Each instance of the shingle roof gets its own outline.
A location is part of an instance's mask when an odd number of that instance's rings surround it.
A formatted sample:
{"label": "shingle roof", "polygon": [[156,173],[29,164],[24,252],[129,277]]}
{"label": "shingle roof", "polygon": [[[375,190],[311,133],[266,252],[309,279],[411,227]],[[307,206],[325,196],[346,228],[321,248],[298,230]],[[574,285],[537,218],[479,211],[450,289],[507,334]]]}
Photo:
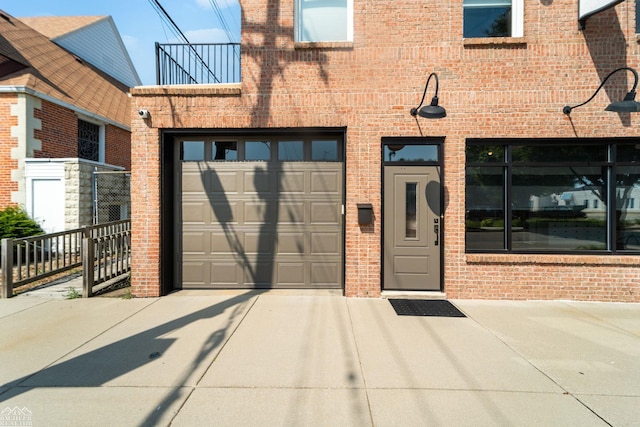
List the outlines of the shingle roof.
{"label": "shingle roof", "polygon": [[[54,43],[46,36],[0,9],[0,54],[5,58],[2,62],[8,64],[4,67],[8,72],[0,73],[0,86],[25,86],[31,89],[126,126],[130,126],[130,100],[127,94],[128,90],[126,86]],[[15,72],[12,67],[19,68]]]}
{"label": "shingle roof", "polygon": [[70,33],[93,23],[108,18],[105,16],[66,16],[62,17],[54,16],[45,16],[41,17],[23,17],[18,19],[24,23],[51,39]]}

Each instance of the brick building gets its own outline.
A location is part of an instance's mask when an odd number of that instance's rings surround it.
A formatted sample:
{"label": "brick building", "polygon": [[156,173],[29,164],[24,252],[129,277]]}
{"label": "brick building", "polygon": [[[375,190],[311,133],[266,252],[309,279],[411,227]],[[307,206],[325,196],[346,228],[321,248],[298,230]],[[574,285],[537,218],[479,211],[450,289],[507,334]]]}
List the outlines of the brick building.
{"label": "brick building", "polygon": [[[607,104],[622,99],[637,80],[633,69],[639,67],[635,1],[622,1],[578,23],[578,0],[413,2],[346,0],[342,2],[242,0],[241,80],[227,83],[149,86],[132,88],[133,253],[132,292],[139,296],[154,296],[183,288],[337,288],[349,297],[375,297],[402,293],[453,298],[558,299],[640,302],[640,201],[633,198],[640,183],[638,114],[604,111]],[[425,93],[427,106],[436,92],[447,116],[433,119],[410,114]],[[603,82],[592,101],[565,114],[562,107],[587,101]]]}
{"label": "brick building", "polygon": [[[92,220],[91,182],[85,183],[79,179],[80,170],[130,170],[130,111],[129,86],[111,75],[116,75],[133,85],[141,83],[110,17],[70,17],[24,18],[30,25],[0,10],[0,180],[3,184],[0,189],[0,206],[21,205],[50,232],[90,224]],[[102,51],[102,61],[88,61],[85,46],[90,43],[89,52]],[[69,195],[79,193],[78,187],[85,184],[89,193],[85,201]]]}

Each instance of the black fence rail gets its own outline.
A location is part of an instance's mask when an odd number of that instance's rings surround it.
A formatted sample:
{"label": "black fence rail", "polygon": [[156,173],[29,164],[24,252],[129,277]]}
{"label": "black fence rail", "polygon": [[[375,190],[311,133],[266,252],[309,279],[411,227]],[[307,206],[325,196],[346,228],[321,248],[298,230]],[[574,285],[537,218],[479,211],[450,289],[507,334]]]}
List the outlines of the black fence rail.
{"label": "black fence rail", "polygon": [[[87,242],[94,242],[93,246],[97,245],[96,241],[102,241],[114,236],[127,235],[126,252],[128,257],[129,252],[130,232],[130,220],[122,220],[70,230],[17,239],[3,239],[0,251],[1,260],[0,283],[0,298],[11,298],[14,294],[14,289],[63,272],[88,265],[99,265],[100,260],[89,261],[84,257],[86,250]],[[99,256],[107,256],[111,260],[113,251],[108,252],[97,250],[93,252]],[[100,281],[103,276],[99,272],[96,276]],[[122,253],[123,249],[118,249],[118,254]],[[126,268],[130,268],[127,258]]]}
{"label": "black fence rail", "polygon": [[239,83],[241,80],[240,43],[190,44],[164,44],[156,43],[156,80],[158,85],[197,84],[230,83]]}

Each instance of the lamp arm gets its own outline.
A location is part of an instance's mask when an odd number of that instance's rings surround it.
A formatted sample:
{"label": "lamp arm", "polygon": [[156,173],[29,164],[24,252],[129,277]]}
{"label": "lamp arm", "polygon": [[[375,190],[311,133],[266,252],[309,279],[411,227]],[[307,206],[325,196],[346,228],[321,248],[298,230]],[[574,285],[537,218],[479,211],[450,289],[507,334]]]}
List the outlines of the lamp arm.
{"label": "lamp arm", "polygon": [[572,106],[566,106],[563,108],[563,112],[568,115],[574,109],[582,106],[590,102],[599,92],[611,76],[617,72],[623,70],[627,70],[632,72],[634,76],[634,82],[631,91],[635,93],[635,90],[638,84],[638,79],[639,79],[637,71],[635,69],[628,67],[621,67],[614,70],[607,75],[599,86],[589,99],[579,104]]}
{"label": "lamp arm", "polygon": [[411,115],[416,116],[418,111],[423,104],[428,89],[429,83],[432,77],[435,77],[436,86],[435,93],[435,97],[437,97],[439,86],[438,78],[436,74],[435,73],[431,73],[428,77],[422,97],[420,102],[418,106],[414,108],[411,109]]}

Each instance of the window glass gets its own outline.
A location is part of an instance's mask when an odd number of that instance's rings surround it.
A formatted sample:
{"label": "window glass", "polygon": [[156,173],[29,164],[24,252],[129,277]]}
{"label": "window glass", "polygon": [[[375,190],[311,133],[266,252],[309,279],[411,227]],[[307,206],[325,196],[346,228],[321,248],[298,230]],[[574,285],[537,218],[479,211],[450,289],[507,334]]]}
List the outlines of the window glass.
{"label": "window glass", "polygon": [[640,196],[640,162],[636,163],[638,156],[639,141],[590,139],[576,146],[575,140],[559,140],[553,144],[537,144],[532,139],[528,145],[518,141],[504,144],[504,164],[482,161],[492,144],[477,144],[475,140],[467,146],[466,189],[466,251],[562,253],[599,252],[640,254],[640,203],[636,201]]}
{"label": "window glass", "polygon": [[415,239],[417,235],[417,183],[406,183],[406,195],[405,193],[406,201],[405,226],[405,238]]}
{"label": "window glass", "polygon": [[[513,234],[513,250],[565,251],[606,250],[606,192],[608,167],[562,167],[514,167],[512,191],[512,214],[523,226],[522,232]],[[585,200],[602,200],[601,208],[589,210],[585,208]]]}
{"label": "window glass", "polygon": [[501,145],[469,145],[466,149],[466,159],[467,163],[486,163],[505,162],[505,147]]}
{"label": "window glass", "polygon": [[213,160],[238,160],[237,151],[237,143],[234,141],[217,141],[213,143]]}
{"label": "window glass", "polygon": [[297,23],[297,41],[305,42],[340,41],[352,41],[352,4],[353,0],[298,0],[296,13]]}
{"label": "window glass", "polygon": [[466,210],[465,214],[466,230],[466,241],[467,249],[476,250],[503,250],[505,245],[505,224],[504,199],[505,189],[504,168],[500,167],[468,167],[466,173]]}
{"label": "window glass", "polygon": [[271,158],[271,143],[268,141],[246,141],[245,144],[245,160],[256,160],[261,161],[259,160],[269,161]]}
{"label": "window glass", "polygon": [[607,157],[608,149],[606,145],[562,145],[560,144],[546,145],[529,144],[531,145],[512,146],[512,159],[514,163],[529,163],[533,162],[550,163],[585,162],[607,162]]}
{"label": "window glass", "polygon": [[338,161],[338,144],[336,140],[328,140],[320,141],[316,140],[311,142],[312,160],[315,161]]}
{"label": "window glass", "polygon": [[182,141],[182,159],[185,161],[205,161],[205,143],[202,141]]}
{"label": "window glass", "polygon": [[434,161],[432,162],[438,161],[438,147],[435,145],[415,145],[393,144],[385,144],[384,149],[384,161],[389,162],[399,162],[414,161],[419,162]]}
{"label": "window glass", "polygon": [[637,34],[640,33],[640,1],[638,0],[636,0],[635,3],[635,31]]}
{"label": "window glass", "polygon": [[511,0],[463,0],[464,16],[463,15],[464,22],[463,37],[468,38],[495,37],[508,37],[512,35],[511,26],[512,19],[511,14]]}
{"label": "window glass", "polygon": [[99,125],[81,120],[78,120],[78,158],[95,161],[100,161],[100,127]]}
{"label": "window glass", "polygon": [[619,144],[617,147],[617,158],[618,162],[624,162],[633,163],[637,162],[640,163],[640,144]]}
{"label": "window glass", "polygon": [[285,161],[300,161],[304,160],[304,145],[303,141],[279,141],[278,144],[278,160]]}
{"label": "window glass", "polygon": [[636,199],[640,196],[640,165],[636,166],[617,167],[618,173],[616,177],[616,217],[617,221],[616,250],[625,251],[631,250],[636,251],[640,250],[640,206],[636,203]]}

